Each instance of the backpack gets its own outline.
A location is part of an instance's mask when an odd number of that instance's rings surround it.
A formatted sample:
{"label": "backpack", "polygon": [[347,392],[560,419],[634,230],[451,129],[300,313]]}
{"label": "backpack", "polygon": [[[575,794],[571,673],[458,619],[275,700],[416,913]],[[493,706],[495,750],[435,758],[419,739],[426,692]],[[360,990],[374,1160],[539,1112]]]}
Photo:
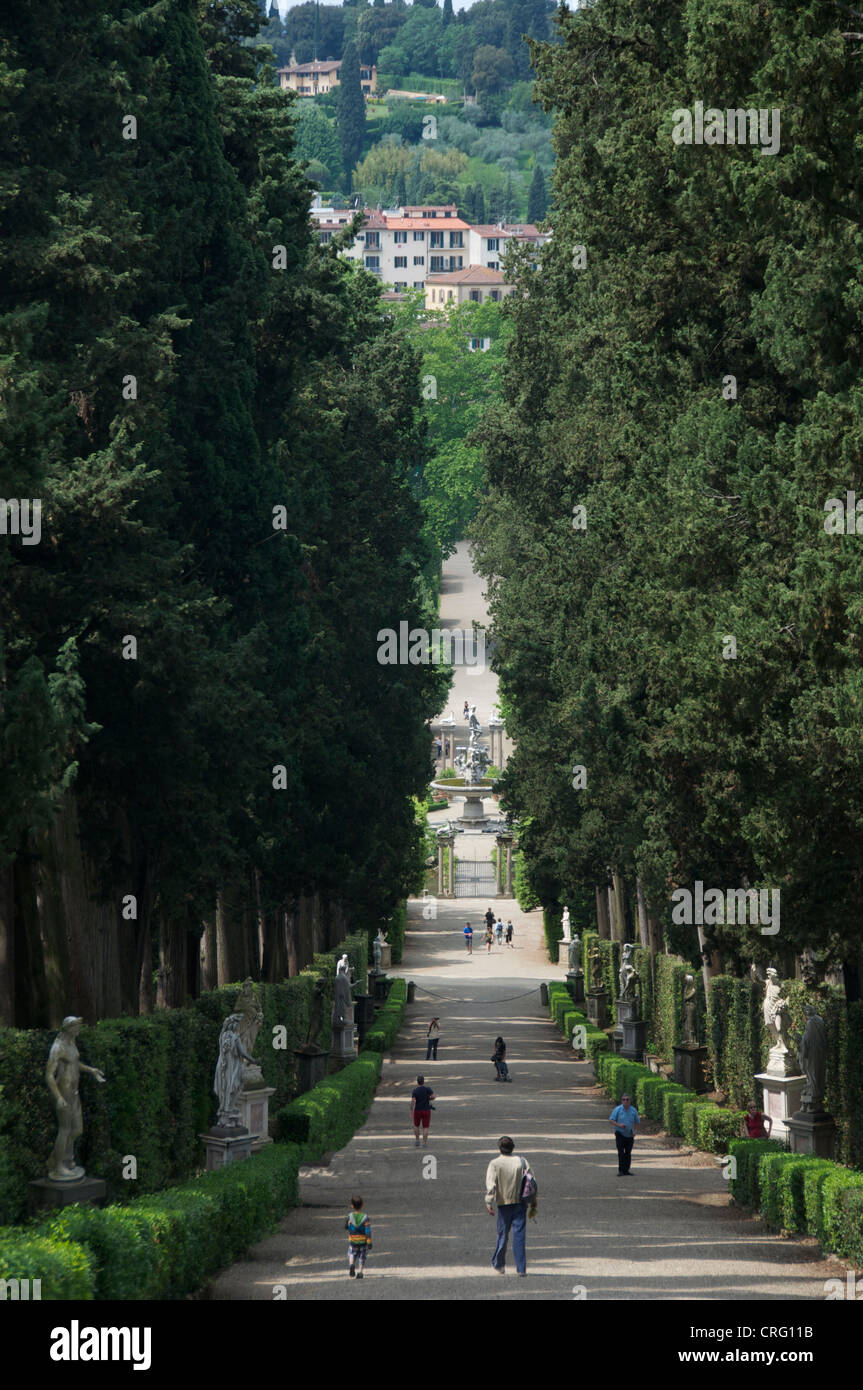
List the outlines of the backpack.
{"label": "backpack", "polygon": [[534,1176],[525,1158],[522,1155],[521,1160],[524,1171],[524,1175],[522,1183],[520,1199],[522,1203],[531,1203],[535,1201],[537,1197],[537,1184]]}

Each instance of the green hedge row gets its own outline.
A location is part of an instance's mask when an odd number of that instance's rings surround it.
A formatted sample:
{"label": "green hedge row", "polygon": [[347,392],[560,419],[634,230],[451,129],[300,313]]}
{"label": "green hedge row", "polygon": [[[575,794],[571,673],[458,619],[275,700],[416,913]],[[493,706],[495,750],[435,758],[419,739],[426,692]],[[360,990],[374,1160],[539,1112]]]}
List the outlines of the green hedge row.
{"label": "green hedge row", "polygon": [[181,1298],[201,1287],[207,1278],[239,1257],[299,1200],[298,1179],[300,1152],[295,1145],[271,1145],[257,1155],[161,1193],[138,1198],[124,1206],[93,1207],[77,1204],[51,1217],[35,1229],[0,1229],[0,1278],[40,1277],[42,1299],[157,1300]]}
{"label": "green hedge row", "polygon": [[562,907],[543,908],[543,926],[545,938],[546,948],[550,962],[554,964],[558,963],[558,944],[563,935],[562,922]]}
{"label": "green hedge row", "polygon": [[371,1027],[366,1034],[363,1045],[363,1050],[381,1053],[390,1049],[395,1043],[399,1031],[404,1021],[407,991],[407,982],[403,979],[396,979],[392,983],[386,1003],[376,1014]]}
{"label": "green hedge row", "polygon": [[695,1147],[716,1154],[728,1153],[729,1146],[740,1134],[745,1111],[724,1109],[682,1086],[652,1072],[643,1065],[610,1053],[596,1058],[595,1064],[598,1081],[615,1101],[625,1092],[631,1095],[641,1116],[661,1123],[665,1131],[685,1139]]}
{"label": "green hedge row", "polygon": [[396,907],[386,925],[387,939],[391,947],[391,956],[393,964],[398,964],[402,961],[405,939],[407,916],[407,906],[406,901],[402,901]]}
{"label": "green hedge row", "polygon": [[802,1232],[815,1237],[824,1249],[851,1260],[859,1267],[863,1264],[863,1174],[853,1172],[840,1164],[823,1159],[785,1152],[779,1142],[737,1140],[730,1145],[730,1152],[735,1161],[736,1171],[731,1180],[732,1195],[742,1205],[755,1209],[770,1225],[785,1230]]}
{"label": "green hedge row", "polygon": [[[83,1061],[104,1071],[107,1081],[101,1086],[85,1074],[80,1081],[85,1130],[77,1152],[89,1175],[107,1180],[109,1200],[123,1202],[150,1191],[158,1191],[192,1176],[201,1163],[202,1151],[198,1133],[207,1128],[217,1106],[212,1090],[221,1024],[232,1008],[240,987],[239,983],[204,994],[186,1008],[160,1011],[148,1017],[110,1019],[81,1030],[77,1044]],[[0,1099],[0,1225],[14,1223],[26,1215],[28,1182],[42,1176],[56,1136],[56,1120],[44,1078],[46,1062],[55,1031],[0,1028],[0,1070],[5,1088]],[[358,932],[333,951],[316,955],[311,966],[288,981],[257,986],[264,1017],[256,1046],[266,1083],[275,1088],[271,1112],[288,1102],[293,1093],[293,1050],[306,1040],[313,984],[319,975],[326,977],[324,1046],[328,1042],[335,960],[346,951],[356,978],[365,979],[368,946],[365,932]],[[126,1180],[122,1177],[125,1156],[135,1157],[138,1177]],[[141,1077],[147,1077],[146,1103],[142,1103]],[[285,1035],[272,1032],[281,1025]]]}
{"label": "green hedge row", "polygon": [[555,981],[548,984],[549,1007],[552,1019],[571,1044],[573,1028],[578,1025],[584,1026],[586,1030],[586,1050],[588,1057],[595,1058],[609,1047],[607,1035],[594,1027],[583,1013],[577,1010],[566,986],[563,982]]}
{"label": "green hedge row", "polygon": [[318,1157],[325,1151],[337,1150],[345,1145],[364,1121],[373,1098],[381,1070],[382,1058],[379,1052],[364,1051],[360,1057],[337,1074],[327,1078],[310,1091],[279,1111],[277,1116],[280,1139],[300,1145],[304,1162]]}

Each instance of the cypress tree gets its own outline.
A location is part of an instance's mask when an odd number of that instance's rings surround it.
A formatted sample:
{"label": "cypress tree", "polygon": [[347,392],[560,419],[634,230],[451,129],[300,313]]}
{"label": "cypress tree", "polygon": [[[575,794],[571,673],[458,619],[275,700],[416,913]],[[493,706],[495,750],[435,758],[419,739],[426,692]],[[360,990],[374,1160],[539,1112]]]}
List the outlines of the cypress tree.
{"label": "cypress tree", "polygon": [[350,190],[353,170],[359,160],[363,145],[366,115],[364,98],[361,85],[359,60],[357,46],[350,40],[345,47],[341,68],[337,99],[337,125],[342,156],[346,191]]}
{"label": "cypress tree", "polygon": [[544,176],[540,165],[535,163],[528,194],[527,221],[531,223],[537,223],[545,218],[547,210],[547,194]]}

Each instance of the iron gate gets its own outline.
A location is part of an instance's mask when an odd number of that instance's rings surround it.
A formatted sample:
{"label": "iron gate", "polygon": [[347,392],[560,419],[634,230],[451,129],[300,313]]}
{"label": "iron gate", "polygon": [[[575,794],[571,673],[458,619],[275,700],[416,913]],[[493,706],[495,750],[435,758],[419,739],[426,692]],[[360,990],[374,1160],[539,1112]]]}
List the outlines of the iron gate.
{"label": "iron gate", "polygon": [[494,864],[489,860],[473,860],[457,859],[455,866],[454,895],[458,898],[474,898],[493,897],[496,892],[496,877]]}

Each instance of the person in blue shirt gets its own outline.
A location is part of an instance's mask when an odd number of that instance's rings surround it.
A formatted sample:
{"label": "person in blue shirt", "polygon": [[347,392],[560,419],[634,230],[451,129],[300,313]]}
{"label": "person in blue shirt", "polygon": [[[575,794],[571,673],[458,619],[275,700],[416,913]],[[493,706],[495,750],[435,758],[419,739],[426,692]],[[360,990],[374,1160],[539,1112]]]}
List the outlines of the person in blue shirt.
{"label": "person in blue shirt", "polygon": [[621,1098],[621,1102],[612,1112],[610,1119],[614,1132],[618,1151],[618,1176],[630,1176],[631,1155],[636,1127],[641,1122],[637,1111],[632,1105],[630,1095],[624,1094]]}

